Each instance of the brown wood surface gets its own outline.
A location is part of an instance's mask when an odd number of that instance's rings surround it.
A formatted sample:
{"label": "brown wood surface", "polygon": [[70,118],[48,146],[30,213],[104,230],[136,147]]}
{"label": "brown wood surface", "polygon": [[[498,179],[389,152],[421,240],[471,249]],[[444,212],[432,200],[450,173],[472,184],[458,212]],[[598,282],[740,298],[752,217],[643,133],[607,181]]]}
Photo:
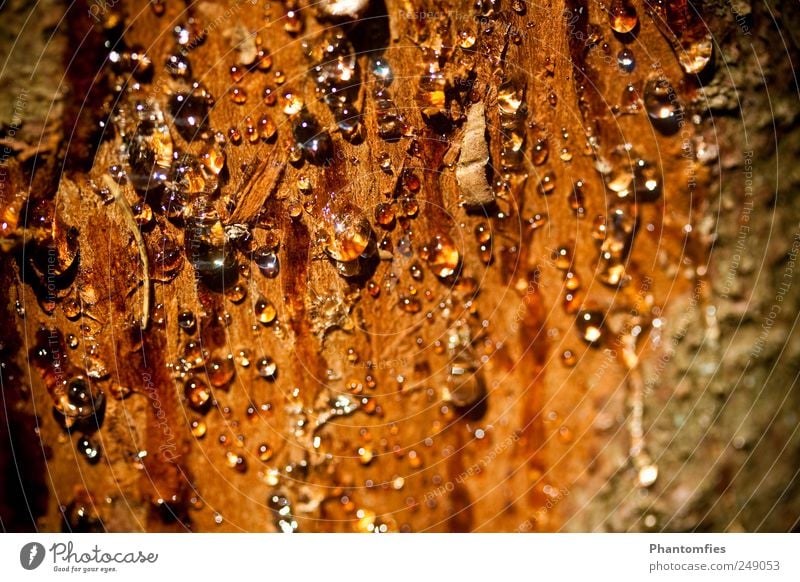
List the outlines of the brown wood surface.
{"label": "brown wood surface", "polygon": [[[160,16],[143,0],[122,0],[114,4],[73,5],[65,14],[64,93],[43,123],[56,146],[32,162],[13,157],[2,185],[3,210],[25,212],[24,200],[53,200],[59,222],[77,228],[80,253],[74,279],[60,291],[52,314],[43,311],[24,261],[38,234],[24,221],[4,235],[2,313],[5,420],[24,443],[5,452],[4,529],[60,530],[63,508],[74,502],[110,531],[274,531],[278,526],[267,501],[277,494],[288,498],[300,531],[498,531],[540,531],[703,527],[702,513],[676,524],[669,513],[681,507],[678,489],[695,487],[699,465],[676,484],[668,471],[684,463],[665,455],[674,421],[660,415],[672,402],[681,373],[668,350],[688,315],[692,328],[716,329],[703,314],[713,304],[710,227],[718,195],[714,169],[698,160],[698,144],[713,147],[715,138],[691,118],[708,110],[701,80],[684,74],[673,51],[640,2],[638,32],[628,44],[610,29],[605,7],[594,1],[528,3],[520,15],[505,1],[484,19],[470,2],[372,2],[371,21],[341,27],[358,50],[365,136],[355,144],[341,137],[329,109],[317,98],[300,43],[331,26],[302,4],[303,33],[291,36],[283,28],[285,8],[278,2],[166,2]],[[245,250],[237,250],[246,297],[240,302],[199,282],[187,257],[173,279],[158,271],[158,248],[164,234],[183,248],[185,229],[159,213],[142,233],[149,260],[151,288],[143,283],[142,261],[123,205],[102,192],[111,165],[123,163],[120,137],[110,130],[98,142],[95,128],[113,107],[112,74],[102,48],[103,26],[90,17],[92,6],[105,23],[120,18],[127,46],[143,46],[155,72],[138,92],[166,109],[174,85],[163,64],[175,47],[172,28],[189,20],[209,34],[188,56],[194,74],[215,98],[209,125],[224,134],[268,113],[278,126],[277,140],[225,144],[227,174],[214,201],[224,224],[245,224],[252,232],[251,250],[277,232],[281,270],[277,279],[265,278]],[[468,212],[461,206],[454,168],[465,127],[456,114],[475,101],[485,102],[491,180],[499,179],[502,142],[497,97],[502,80],[513,74],[525,80],[527,179],[511,178],[519,186],[497,190],[496,207]],[[41,327],[77,337],[78,345],[65,351],[76,374],[86,370],[88,356],[108,371],[92,384],[106,395],[105,418],[95,437],[102,449],[100,462],[91,466],[77,451],[78,436],[65,433],[52,418],[53,400],[29,356]],[[594,217],[607,214],[614,197],[595,167],[626,142],[657,167],[662,192],[654,201],[623,202],[639,224],[625,264],[630,283],[615,289],[598,280]],[[364,210],[378,239],[392,240],[369,279],[348,281],[338,275],[318,240],[326,206],[347,202]],[[297,92],[333,138],[334,158],[330,165],[290,164],[284,142],[291,137],[291,118],[261,99],[266,86]],[[227,387],[213,389],[216,403],[205,415],[190,409],[183,395],[186,375],[177,365],[189,342],[199,342],[212,358],[235,358],[237,374]],[[643,106],[631,114],[617,114],[627,83],[639,90],[654,72],[669,77],[686,113],[682,130],[667,136],[653,127]],[[468,337],[487,396],[468,411],[443,400],[452,356],[440,347],[459,331]],[[442,70],[450,83],[452,127],[441,134],[423,119],[418,95],[425,51],[445,46]],[[369,55],[383,53],[393,69],[392,97],[408,123],[408,135],[393,143],[379,138]],[[600,345],[587,345],[563,303],[565,280],[551,254],[564,244],[574,248],[573,272],[582,280],[576,304],[605,314]],[[249,71],[239,84],[249,95],[244,104],[233,103],[230,71],[242,32],[256,33],[273,60],[270,71]],[[401,190],[404,169],[420,178],[418,215],[386,229],[374,223],[374,208]],[[439,279],[419,255],[422,247],[441,231],[451,235],[463,261],[459,278]],[[341,394],[362,402],[359,409],[314,426]],[[266,327],[255,320],[254,304],[262,295],[277,305],[277,323]],[[482,261],[474,231],[483,222],[492,232],[491,262]],[[275,382],[258,377],[256,361],[267,354],[279,365]],[[615,56],[626,45],[635,52],[636,66],[630,75],[619,71]],[[585,213],[579,217],[569,204],[575,181],[584,181]],[[190,335],[177,326],[178,313],[189,310],[197,317],[197,330]],[[530,162],[534,143],[546,138],[550,154],[540,166]],[[399,307],[413,286],[422,306],[417,314]],[[661,471],[652,485],[639,482],[639,471],[651,463]],[[707,11],[709,25],[731,31],[730,21]],[[245,472],[227,466],[229,451],[246,459]],[[456,47],[462,30],[477,36],[473,48]],[[128,183],[118,193],[132,206],[140,198]],[[538,184],[550,172],[556,189],[543,197]],[[146,293],[151,301],[148,327],[139,329]],[[204,438],[191,436],[193,419],[208,425]],[[589,16],[571,24],[563,11],[581,9]],[[405,257],[399,248],[404,234],[412,242],[413,256]],[[198,144],[186,144],[172,128],[176,147],[196,152]],[[263,442],[275,452],[265,463],[256,452]],[[71,300],[83,305],[79,318],[66,316]],[[300,175],[311,180],[310,196],[297,189]],[[540,229],[528,228],[537,213],[548,217]],[[467,66],[470,91],[456,91]],[[574,368],[561,362],[567,349],[578,359]],[[423,266],[421,281],[409,274],[415,260]],[[737,528],[718,516],[711,529]],[[392,172],[380,168],[382,153],[391,157]],[[368,293],[369,280],[382,286],[378,298]],[[27,500],[14,485],[18,466]],[[263,413],[247,415],[251,406],[268,405]],[[295,203],[304,205],[300,217],[289,216]],[[133,392],[125,399],[114,398],[122,386]],[[596,152],[586,146],[589,136],[599,140]],[[727,495],[723,479],[713,500]],[[713,467],[717,477],[735,464]]]}

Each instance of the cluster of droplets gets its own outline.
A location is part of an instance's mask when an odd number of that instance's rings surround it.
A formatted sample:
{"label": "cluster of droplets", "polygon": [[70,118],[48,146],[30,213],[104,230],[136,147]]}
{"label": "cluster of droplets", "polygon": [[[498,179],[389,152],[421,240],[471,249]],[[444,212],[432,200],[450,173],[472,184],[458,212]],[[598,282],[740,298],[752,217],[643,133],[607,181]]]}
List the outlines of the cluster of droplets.
{"label": "cluster of droplets", "polygon": [[578,293],[581,288],[581,280],[575,269],[574,252],[574,242],[569,242],[551,250],[551,258],[555,267],[563,273],[563,288],[564,292],[562,306],[566,314],[573,314],[577,312],[581,302]]}
{"label": "cluster of droplets", "polygon": [[604,168],[603,178],[608,191],[617,198],[610,203],[605,216],[599,215],[595,218],[592,233],[597,244],[599,253],[597,275],[601,282],[615,288],[627,284],[631,278],[626,274],[625,263],[636,232],[636,219],[634,213],[638,204],[656,201],[662,193],[662,176],[660,167],[638,156],[632,147],[626,145],[617,148],[611,152],[609,162]]}
{"label": "cluster of droplets", "polygon": [[482,262],[488,265],[492,261],[493,253],[493,237],[490,224],[486,222],[480,222],[474,229],[475,238],[478,245],[478,253]]}
{"label": "cluster of droplets", "polygon": [[353,47],[341,29],[333,29],[323,34],[320,39],[303,41],[303,49],[311,64],[310,74],[315,83],[317,95],[328,106],[334,117],[338,128],[345,138],[353,140],[359,138],[363,131],[360,113],[355,105],[360,87],[360,73]]}
{"label": "cluster of droplets", "polygon": [[[132,86],[127,88],[121,100],[122,105],[112,117],[122,141],[121,155],[126,165],[109,168],[112,179],[121,185],[128,182],[141,197],[133,206],[135,218],[140,227],[149,226],[153,219],[151,204],[156,201],[156,210],[185,228],[185,254],[201,278],[212,287],[221,288],[234,279],[237,267],[234,237],[229,237],[214,204],[226,164],[225,137],[210,128],[210,114],[215,102],[209,91],[200,83],[191,79],[191,67],[187,56],[192,42],[192,34],[180,25],[175,30],[176,52],[167,58],[166,69],[171,78],[171,93],[167,99],[167,116],[156,101],[140,95],[142,87]],[[156,272],[164,280],[176,275],[181,263],[177,245],[165,231],[157,241],[154,253]],[[182,142],[176,141],[171,134],[169,121]]]}
{"label": "cluster of droplets", "polygon": [[[513,184],[528,176],[524,166],[525,150],[527,107],[524,100],[525,96],[526,82],[525,78],[517,73],[511,73],[504,78],[498,89],[497,99],[498,115],[500,123],[501,147],[500,151],[502,176],[505,181]],[[543,153],[541,148],[547,148],[546,141],[537,143],[538,150],[535,155],[547,157],[547,149]]]}
{"label": "cluster of droplets", "polygon": [[282,533],[295,533],[298,529],[298,524],[293,514],[294,513],[290,502],[286,495],[278,492],[273,494],[268,497],[267,504],[272,516],[273,524],[277,530]]}
{"label": "cluster of droplets", "polygon": [[445,75],[442,69],[442,62],[445,58],[440,51],[436,51],[428,47],[424,47],[422,57],[423,72],[420,78],[418,97],[422,117],[429,123],[441,117],[446,117],[447,113],[446,95],[445,91],[447,86]]}
{"label": "cluster of droplets", "polygon": [[[251,232],[247,225],[222,223],[217,200],[226,164],[225,141],[237,144],[243,140],[237,129],[232,128],[227,138],[211,128],[210,114],[215,102],[203,84],[193,80],[188,54],[193,45],[191,32],[182,27],[176,27],[175,38],[179,49],[167,59],[170,92],[164,112],[155,100],[141,97],[141,87],[128,89],[119,101],[123,104],[113,117],[122,141],[121,153],[124,165],[109,168],[112,179],[121,186],[128,182],[141,197],[132,209],[139,226],[150,226],[154,218],[150,204],[157,202],[156,210],[183,229],[184,252],[160,222],[153,255],[160,280],[175,276],[184,254],[206,286],[224,293],[233,304],[241,304],[248,295],[246,285],[236,283],[240,276],[249,277],[249,269],[238,261],[238,250],[248,250],[261,273],[268,279],[279,275],[278,236],[275,230],[268,230],[261,245],[250,251]],[[278,372],[277,364],[268,356],[253,359],[243,349],[238,356],[217,353],[213,348],[205,348],[201,340],[190,338],[177,364],[171,366],[187,407],[198,416],[189,421],[191,434],[198,439],[205,438],[208,428],[203,416],[216,407],[226,419],[232,415],[231,409],[218,400],[220,392],[228,391],[237,373],[237,367],[246,368],[253,362],[254,373],[265,381],[275,382]],[[233,88],[228,93],[235,104],[243,104],[247,97],[242,81],[251,70],[269,71],[272,63],[268,55],[257,42],[252,58],[241,67],[233,66],[230,71]],[[223,461],[236,472],[246,472],[249,463],[241,448],[246,440],[240,433],[234,440],[221,434],[219,442],[226,447]],[[301,153],[314,157],[321,153],[307,132],[316,132],[316,126],[304,122],[302,106],[291,113]],[[264,115],[256,123],[246,116],[244,138],[250,143],[273,140],[278,130],[270,116]],[[279,314],[274,304],[262,295],[255,295],[251,302],[257,326],[274,326]],[[199,323],[191,310],[178,313],[178,327],[188,336],[195,336]],[[87,436],[78,441],[78,448],[89,459],[97,459],[97,450]],[[255,452],[262,462],[271,457],[271,448],[263,443]],[[269,403],[254,407],[255,415],[267,414],[271,409]],[[217,316],[223,326],[230,325],[230,313]],[[161,312],[156,319],[163,323],[164,316]]]}
{"label": "cluster of droplets", "polygon": [[393,73],[384,55],[371,60],[371,70],[374,80],[374,85],[372,89],[372,95],[374,99],[377,117],[377,128],[379,137],[388,141],[396,141],[407,132],[405,121],[399,112],[390,92],[389,87],[393,80]]}
{"label": "cluster of droplets", "polygon": [[429,127],[438,134],[448,134],[454,126],[462,123],[467,120],[466,112],[471,105],[479,101],[481,97],[476,89],[476,51],[472,48],[475,40],[471,33],[465,33],[466,39],[459,34],[459,41],[456,47],[450,47],[439,38],[431,40],[422,47],[422,69],[416,98],[422,118]]}
{"label": "cluster of droplets", "polygon": [[[167,110],[179,135],[188,143],[203,143],[200,153],[181,152],[170,135],[166,117],[154,102],[139,101],[121,129],[127,173],[117,168],[111,172],[122,183],[126,178],[143,197],[134,208],[141,225],[149,220],[144,194],[164,191],[162,211],[186,224],[186,255],[202,278],[227,280],[238,272],[232,233],[222,223],[212,201],[219,187],[219,175],[225,165],[224,141],[209,128],[209,113],[214,100],[201,84],[191,81],[191,67],[185,52],[178,52],[167,59],[170,76],[186,84],[170,97]],[[358,71],[352,46],[339,31],[326,36],[322,47],[303,46],[314,64],[311,70],[320,98],[328,105],[342,134],[349,139],[359,135],[361,116],[353,104],[358,88]],[[317,240],[340,274],[345,277],[361,276],[376,254],[375,236],[362,210],[334,202],[323,209],[323,225]],[[523,167],[527,110],[524,102],[525,80],[508,76],[499,87],[497,103],[501,130],[501,165],[504,180],[511,180]],[[626,206],[614,203],[608,214],[595,220],[594,236],[600,251],[599,277],[605,283],[614,287],[627,282],[624,263],[636,226]],[[470,339],[458,329],[449,335],[447,347],[450,358],[445,396],[456,408],[469,408],[486,395]],[[236,371],[231,358],[209,359],[196,342],[189,343],[183,360],[191,371],[206,367],[206,377],[194,372],[184,381],[184,393],[191,409],[205,413],[214,402],[214,389],[228,387]],[[313,163],[325,163],[333,157],[330,136],[304,107],[301,98],[284,98],[284,111],[292,121],[294,162],[304,157]],[[642,101],[629,84],[623,102],[631,114],[641,101],[655,126],[667,133],[682,122],[683,111],[669,82],[661,76],[647,80]],[[566,312],[575,313],[578,332],[587,344],[595,346],[603,340],[604,316],[599,310],[580,309],[576,296],[581,284],[572,267],[571,249],[567,244],[556,251],[555,260],[564,277]],[[607,187],[621,200],[646,201],[660,194],[660,183],[649,163],[637,157],[628,163],[614,163],[614,171],[605,174]],[[388,90],[392,74],[383,56],[372,61],[379,137],[392,141],[403,135],[404,123]],[[421,247],[420,255],[435,276],[446,280],[459,274],[461,256],[450,234],[439,230]],[[420,86],[423,118],[431,120],[446,113],[446,82],[439,55],[429,52]],[[85,418],[97,417],[97,411],[86,412],[87,393],[94,401],[85,379],[79,376],[67,381],[66,397],[55,407],[69,426],[79,427]],[[141,50],[131,49],[110,59],[117,69],[143,81],[152,74],[152,65]],[[638,25],[637,13],[628,0],[613,0],[609,12],[613,31],[629,35]],[[297,525],[288,496],[278,492],[267,499],[278,530],[297,531]],[[279,274],[278,245],[267,243],[254,250],[253,259],[263,275],[271,279]],[[399,217],[415,216],[416,211],[394,211],[416,202],[412,199],[382,204],[375,212],[375,223],[388,228]],[[267,115],[255,123],[245,120],[247,141],[271,140],[276,134],[275,124]],[[255,318],[262,325],[271,325],[277,318],[277,307],[262,295],[254,299]],[[490,227],[483,222],[474,231],[481,259],[489,264],[493,253]],[[284,29],[291,34],[300,34],[304,26],[295,0],[286,0]],[[582,181],[578,180],[570,196],[570,208],[580,216],[585,213]],[[257,360],[257,372],[263,379],[275,380],[278,368],[270,357]],[[636,67],[632,51],[626,48],[618,54],[619,69],[629,73]],[[548,155],[547,137],[534,144],[533,163],[544,164]],[[243,472],[248,467],[245,457],[228,449],[226,459],[231,468]],[[89,460],[97,458],[98,448],[86,437],[79,438],[78,446]],[[192,312],[183,312],[179,318],[180,328],[192,334],[197,325]],[[538,185],[540,193],[547,196],[555,189],[554,174],[546,173]],[[401,298],[401,308],[413,314],[421,310],[419,298],[408,296]],[[257,447],[257,458],[266,463],[273,457],[273,449],[265,442]],[[247,99],[245,89],[234,86],[230,93],[234,103],[243,104]],[[191,430],[198,439],[206,434],[205,423],[195,419]],[[416,261],[408,267],[413,280],[422,280],[422,266]],[[561,355],[566,366],[574,365],[576,355],[569,349]],[[372,462],[373,454],[366,447],[359,451],[363,465]],[[374,514],[363,513],[370,532],[377,527]],[[172,258],[175,249],[163,244],[161,254]],[[235,84],[241,79],[241,71],[234,67],[230,71]],[[471,48],[476,40],[465,36],[460,47]],[[231,143],[241,139],[241,134],[229,134]],[[531,219],[531,229],[541,225],[539,219]]]}
{"label": "cluster of droplets", "polygon": [[612,151],[607,165],[603,169],[603,176],[607,188],[620,201],[624,200],[637,203],[654,201],[661,195],[662,183],[660,168],[656,165],[638,156],[633,148],[629,145],[624,145]]}
{"label": "cluster of droplets", "polygon": [[603,283],[612,287],[618,287],[628,283],[629,277],[626,273],[626,261],[636,229],[635,217],[631,216],[627,207],[620,205],[615,205],[610,210],[606,217],[598,216],[595,221],[593,235],[599,248],[599,256],[597,272],[598,279]]}
{"label": "cluster of droplets", "polygon": [[[232,418],[234,411],[218,399],[220,393],[229,391],[231,385],[240,369],[245,370],[252,368],[258,378],[271,383],[276,381],[278,374],[278,366],[272,358],[267,355],[254,359],[248,349],[241,349],[236,354],[212,355],[199,340],[192,339],[185,346],[184,350],[175,367],[177,373],[176,378],[180,383],[186,406],[197,415],[189,421],[189,426],[192,436],[199,440],[204,439],[208,432],[208,426],[204,417],[215,407],[225,419],[228,427],[235,429],[240,428],[241,422]],[[224,449],[224,463],[236,472],[245,473],[248,469],[248,461],[243,449],[246,444],[245,434],[239,434],[233,439],[223,432],[218,440]],[[260,296],[255,303],[256,317],[265,325],[274,321],[277,314],[274,304]],[[258,404],[251,402],[244,413],[251,422],[272,415],[272,405],[268,401]],[[192,312],[184,311],[179,314],[178,323],[182,331],[191,336],[196,333],[196,318]],[[268,443],[261,443],[255,449],[255,455],[261,462],[267,462],[274,453]]]}
{"label": "cluster of droplets", "polygon": [[29,360],[42,376],[45,386],[53,401],[53,416],[61,427],[70,434],[77,433],[76,448],[82,457],[92,465],[100,460],[100,448],[92,435],[99,430],[102,425],[106,404],[104,391],[97,386],[88,374],[76,368],[69,360],[61,332],[55,329],[50,330],[42,328],[36,333],[36,343],[29,353]]}

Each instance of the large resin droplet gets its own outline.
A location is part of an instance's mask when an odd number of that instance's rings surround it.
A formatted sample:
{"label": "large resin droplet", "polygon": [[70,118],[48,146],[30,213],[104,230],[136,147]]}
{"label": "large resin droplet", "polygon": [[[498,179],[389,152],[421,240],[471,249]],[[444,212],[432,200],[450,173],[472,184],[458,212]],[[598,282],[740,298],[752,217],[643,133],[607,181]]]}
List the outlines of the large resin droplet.
{"label": "large resin droplet", "polygon": [[612,0],[609,10],[609,21],[612,29],[616,32],[622,34],[626,34],[632,32],[636,27],[638,23],[638,16],[634,7],[631,5],[629,0]]}
{"label": "large resin droplet", "polygon": [[440,232],[433,237],[430,242],[421,249],[421,255],[426,260],[428,265],[431,270],[437,277],[444,278],[449,277],[456,273],[460,262],[460,255],[459,251],[450,235],[444,232]]}
{"label": "large resin droplet", "polygon": [[79,232],[77,228],[66,225],[56,213],[55,205],[49,199],[33,205],[30,214],[28,225],[34,227],[41,227],[41,236],[34,246],[34,251],[30,256],[33,266],[40,278],[43,286],[39,299],[41,304],[45,300],[55,308],[54,302],[57,293],[56,288],[59,283],[52,278],[67,274],[78,263],[79,249]]}
{"label": "large resin droplet", "polygon": [[277,277],[280,271],[280,262],[276,252],[266,246],[262,246],[255,250],[253,257],[261,273],[268,278],[273,278]]}
{"label": "large resin droplet", "polygon": [[207,366],[207,373],[209,381],[214,388],[226,388],[232,380],[235,374],[235,366],[232,358],[215,358],[210,361]]}
{"label": "large resin droplet", "polygon": [[171,96],[169,100],[169,111],[173,118],[175,127],[184,139],[191,142],[208,127],[210,107],[213,103],[213,99],[206,89],[198,83],[194,83],[190,91],[179,92]]}
{"label": "large resin droplet", "polygon": [[582,339],[589,344],[594,346],[600,343],[603,337],[603,332],[604,316],[602,312],[595,310],[580,310],[576,318],[576,324],[577,330]]}
{"label": "large resin droplet", "polygon": [[626,283],[629,278],[626,274],[625,262],[636,228],[636,220],[627,210],[621,207],[612,208],[607,219],[603,223],[603,238],[600,245],[600,257],[598,265],[598,277],[601,282],[612,287],[617,287]]}
{"label": "large resin droplet", "polygon": [[466,408],[472,406],[485,396],[486,392],[484,383],[474,363],[467,358],[459,357],[451,363],[449,369],[447,390],[450,402],[451,401],[455,407]]}
{"label": "large resin droplet", "polygon": [[155,270],[154,274],[159,280],[166,281],[176,276],[183,264],[183,256],[177,243],[171,235],[163,234],[156,242],[151,252],[152,253]]}
{"label": "large resin droplet", "polygon": [[328,132],[320,127],[316,119],[310,114],[306,112],[301,112],[294,121],[293,134],[297,145],[303,153],[308,161],[317,165],[321,165],[332,162],[333,157],[333,144],[330,136]]}
{"label": "large resin droplet", "polygon": [[649,78],[645,83],[643,94],[644,105],[654,127],[666,134],[673,134],[684,124],[684,115],[683,108],[677,95],[668,80],[664,76],[657,75]]}
{"label": "large resin droplet", "polygon": [[268,299],[262,296],[260,296],[256,301],[254,305],[254,312],[257,320],[264,325],[268,325],[274,322],[277,316],[277,311],[275,305]]}
{"label": "large resin droplet", "polygon": [[184,385],[184,392],[189,406],[194,409],[202,412],[207,410],[211,401],[211,391],[202,379],[197,376],[193,376],[186,381]]}
{"label": "large resin droplet", "polygon": [[89,431],[97,430],[101,424],[105,408],[105,399],[104,392],[98,388],[92,387],[87,379],[80,376],[76,376],[68,381],[66,393],[66,399],[62,398],[55,406],[56,416],[65,428]]}
{"label": "large resin droplet", "polygon": [[173,144],[168,127],[159,112],[154,112],[151,119],[141,121],[135,131],[126,138],[126,145],[127,161],[129,168],[127,175],[133,187],[142,192],[146,192],[158,186],[163,185],[167,178],[173,155]]}
{"label": "large resin droplet", "polygon": [[355,206],[345,205],[335,210],[330,206],[326,206],[323,212],[327,227],[322,236],[323,247],[326,253],[335,261],[346,262],[355,261],[370,247],[373,236],[371,227],[363,212]]}
{"label": "large resin droplet", "polygon": [[698,11],[701,7],[697,3],[693,4],[685,0],[671,0],[669,1],[660,1],[652,3],[654,21],[671,46],[677,57],[681,66],[686,73],[692,75],[702,72],[711,60],[713,53],[713,41],[706,22]]}
{"label": "large resin droplet", "polygon": [[512,76],[504,80],[498,89],[497,98],[497,104],[500,113],[504,115],[513,115],[518,111],[523,102],[525,84],[524,79]]}
{"label": "large resin droplet", "polygon": [[211,171],[196,157],[188,153],[183,153],[174,160],[170,172],[169,188],[180,193],[185,200],[189,201],[201,196],[205,197],[212,196],[216,191],[218,187],[217,173]]}
{"label": "large resin droplet", "polygon": [[269,356],[265,356],[257,361],[257,372],[261,378],[272,381],[276,379],[278,371],[277,363]]}
{"label": "large resin droplet", "polygon": [[210,206],[202,207],[186,220],[185,238],[186,252],[187,257],[200,276],[215,288],[222,288],[227,283],[233,284],[236,277],[237,265],[235,251],[232,245],[226,242],[225,230],[216,211]]}

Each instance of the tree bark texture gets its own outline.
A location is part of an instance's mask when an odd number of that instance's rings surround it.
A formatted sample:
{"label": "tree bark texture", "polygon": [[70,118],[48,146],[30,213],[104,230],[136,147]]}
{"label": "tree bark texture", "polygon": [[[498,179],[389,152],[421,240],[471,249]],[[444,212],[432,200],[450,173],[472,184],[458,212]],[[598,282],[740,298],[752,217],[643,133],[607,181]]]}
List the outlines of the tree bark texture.
{"label": "tree bark texture", "polygon": [[[631,3],[639,17],[632,33],[613,32],[608,15],[625,3],[570,0],[543,3],[373,0],[358,21],[324,19],[326,6],[259,1],[47,2],[9,1],[1,6],[0,128],[2,227],[2,423],[0,514],[3,530],[210,531],[786,531],[798,528],[798,411],[797,254],[800,242],[798,151],[797,6],[737,1]],[[176,187],[187,209],[168,208],[169,190],[138,185],[133,142],[142,134],[136,102],[161,113],[175,157],[188,153],[205,165]],[[235,263],[221,279],[198,270],[191,225],[202,207]],[[664,9],[686,15],[684,39],[700,27],[713,39],[713,60],[695,75],[682,68],[674,23],[658,22]],[[361,115],[360,129],[348,136],[329,101],[332,84]],[[313,118],[330,137],[331,151],[298,146],[300,121]],[[70,389],[81,391],[95,413],[63,427]],[[332,73],[316,55],[336,33],[345,55]],[[195,98],[206,89],[196,120],[174,103],[177,94]],[[278,246],[279,274],[265,277],[261,250]],[[668,80],[662,120],[653,101],[655,80]],[[620,53],[625,47],[634,54],[632,71]],[[186,59],[192,69],[182,76],[176,63]]]}

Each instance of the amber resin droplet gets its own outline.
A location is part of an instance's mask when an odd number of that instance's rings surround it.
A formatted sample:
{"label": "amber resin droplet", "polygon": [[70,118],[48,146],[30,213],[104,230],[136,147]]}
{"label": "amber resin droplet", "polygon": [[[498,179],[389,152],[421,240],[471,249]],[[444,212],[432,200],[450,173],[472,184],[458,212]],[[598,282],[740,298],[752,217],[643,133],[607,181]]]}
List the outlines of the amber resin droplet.
{"label": "amber resin droplet", "polygon": [[576,327],[581,338],[590,345],[594,346],[600,343],[603,337],[604,314],[597,310],[580,310],[577,315],[576,320]]}
{"label": "amber resin droplet", "polygon": [[345,262],[355,261],[368,249],[373,237],[369,223],[361,210],[349,203],[336,208],[329,205],[322,211],[328,227],[322,234],[323,249],[329,257],[336,261]]}
{"label": "amber resin droplet", "polygon": [[562,352],[561,357],[562,364],[566,367],[572,367],[576,365],[577,361],[577,357],[573,351],[569,349],[567,349]]}
{"label": "amber resin droplet", "polygon": [[191,433],[194,437],[198,439],[202,439],[206,435],[207,431],[207,425],[203,420],[199,419],[195,419],[190,422],[190,427]]}
{"label": "amber resin droplet", "polygon": [[261,443],[257,448],[256,452],[259,460],[266,463],[272,459],[274,452],[272,448],[266,443]]}
{"label": "amber resin droplet", "polygon": [[422,305],[420,301],[416,297],[402,296],[401,295],[399,305],[402,310],[408,313],[418,313],[421,311]]}
{"label": "amber resin droplet", "polygon": [[274,121],[268,114],[263,114],[258,121],[258,130],[259,136],[262,140],[269,141],[273,139],[277,134],[277,127]]}
{"label": "amber resin droplet", "polygon": [[464,408],[472,406],[485,396],[486,392],[484,383],[478,370],[473,362],[466,358],[459,357],[451,363],[449,369],[447,390],[449,399],[455,407]]}
{"label": "amber resin droplet", "polygon": [[296,145],[299,149],[306,157],[309,162],[318,165],[329,163],[333,158],[333,144],[330,136],[326,129],[321,128],[317,120],[310,114],[306,112],[302,112],[297,115],[293,127],[293,133]]}
{"label": "amber resin droplet", "polygon": [[231,100],[238,105],[244,105],[247,101],[247,90],[243,87],[231,87],[230,94]]}
{"label": "amber resin droplet", "polygon": [[638,16],[634,7],[630,4],[630,0],[612,0],[609,10],[609,21],[612,29],[616,32],[622,34],[626,34],[632,32],[636,27],[638,23]]}
{"label": "amber resin droplet", "polygon": [[544,164],[548,157],[549,153],[549,144],[547,138],[540,138],[535,142],[531,156],[531,160],[534,165],[537,166]]}
{"label": "amber resin droplet", "polygon": [[391,203],[379,203],[375,209],[375,219],[376,223],[382,226],[387,227],[393,224],[395,220],[395,214]]}
{"label": "amber resin droplet", "polygon": [[539,194],[543,196],[548,196],[554,191],[555,187],[555,174],[552,172],[547,172],[541,179],[538,185],[537,189]]}
{"label": "amber resin droplet", "polygon": [[460,253],[450,235],[444,232],[440,232],[434,236],[431,240],[421,251],[422,258],[425,259],[432,272],[439,278],[446,278],[455,274],[460,264]]}
{"label": "amber resin droplet", "polygon": [[652,3],[654,21],[671,46],[681,66],[686,74],[693,75],[701,73],[712,59],[713,53],[713,39],[706,22],[697,10],[701,7],[686,0],[671,0]]}
{"label": "amber resin droplet", "polygon": [[208,363],[207,368],[208,379],[212,386],[218,388],[223,388],[228,386],[232,380],[235,374],[235,366],[232,358],[215,358]]}
{"label": "amber resin droplet", "polygon": [[678,97],[669,81],[664,76],[656,75],[650,77],[645,83],[643,94],[644,107],[648,114],[654,127],[663,133],[668,134],[675,133],[684,122],[683,108]]}
{"label": "amber resin droplet", "polygon": [[275,380],[278,368],[276,363],[270,356],[265,356],[257,361],[257,371],[260,377],[269,380]]}
{"label": "amber resin droplet", "polygon": [[277,316],[277,311],[273,303],[269,300],[262,296],[255,301],[254,310],[258,322],[263,324],[268,325],[274,322]]}
{"label": "amber resin droplet", "polygon": [[203,411],[207,409],[210,403],[211,397],[211,392],[207,385],[197,376],[193,376],[186,381],[184,385],[184,392],[190,407],[199,411]]}

